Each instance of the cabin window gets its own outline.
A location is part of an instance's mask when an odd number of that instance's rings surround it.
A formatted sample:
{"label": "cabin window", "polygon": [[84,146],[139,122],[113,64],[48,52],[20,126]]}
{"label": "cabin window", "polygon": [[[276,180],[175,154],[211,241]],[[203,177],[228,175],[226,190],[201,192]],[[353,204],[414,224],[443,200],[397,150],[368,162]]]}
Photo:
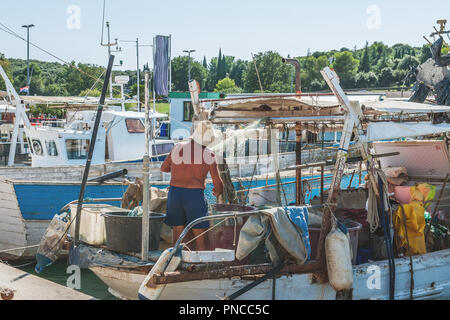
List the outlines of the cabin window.
{"label": "cabin window", "polygon": [[66,143],[67,156],[69,160],[72,160],[87,159],[87,155],[89,150],[90,140],[86,139],[68,139],[64,142]]}
{"label": "cabin window", "polygon": [[33,139],[32,142],[32,148],[34,152],[34,154],[39,156],[43,155],[43,150],[41,142],[37,139]]}
{"label": "cabin window", "polygon": [[51,140],[52,141],[48,141],[44,142],[46,143],[47,152],[49,156],[54,156],[54,157],[58,156],[58,152],[55,141]]}
{"label": "cabin window", "polygon": [[191,101],[185,101],[183,104],[183,121],[192,121],[193,115],[194,115],[194,111],[193,106]]}
{"label": "cabin window", "polygon": [[164,143],[160,144],[157,144],[153,145],[153,155],[157,155],[170,153],[174,145],[173,143]]}
{"label": "cabin window", "polygon": [[145,128],[141,120],[139,119],[127,119],[125,120],[128,133],[145,133]]}

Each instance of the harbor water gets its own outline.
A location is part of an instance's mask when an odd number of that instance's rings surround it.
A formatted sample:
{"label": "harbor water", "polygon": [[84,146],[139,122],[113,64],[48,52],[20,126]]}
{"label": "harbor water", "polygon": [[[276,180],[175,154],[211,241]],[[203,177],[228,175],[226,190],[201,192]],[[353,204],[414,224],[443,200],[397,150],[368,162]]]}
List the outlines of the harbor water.
{"label": "harbor water", "polygon": [[[87,269],[80,269],[79,285],[80,289],[74,288],[75,280],[74,282],[75,271],[69,268],[66,258],[62,258],[50,266],[45,268],[41,273],[37,274],[34,269],[36,262],[26,264],[18,268],[24,271],[43,278],[61,285],[70,287],[83,293],[91,296],[96,299],[103,300],[116,300],[118,299],[108,292],[108,287],[91,271]],[[15,265],[17,265],[16,261]]]}

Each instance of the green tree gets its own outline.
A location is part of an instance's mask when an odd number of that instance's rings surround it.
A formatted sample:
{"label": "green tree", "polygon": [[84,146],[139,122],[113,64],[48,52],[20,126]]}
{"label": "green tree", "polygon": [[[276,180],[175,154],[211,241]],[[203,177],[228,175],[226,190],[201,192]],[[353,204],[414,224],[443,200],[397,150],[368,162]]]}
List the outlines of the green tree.
{"label": "green tree", "polygon": [[[12,80],[12,75],[11,66],[9,60],[5,58],[4,54],[0,53],[0,64],[4,70],[9,79]],[[4,79],[0,79],[0,90],[6,90],[6,86],[3,80]]]}
{"label": "green tree", "polygon": [[217,75],[218,59],[217,57],[213,57],[210,61],[208,69],[206,84],[206,90],[209,91],[213,91],[217,83]]}
{"label": "green tree", "polygon": [[389,87],[394,84],[395,81],[393,71],[392,69],[388,67],[384,67],[379,73],[378,78],[378,86],[381,87]]}
{"label": "green tree", "polygon": [[216,82],[223,78],[222,75],[223,75],[222,73],[224,69],[221,48],[219,49],[219,53],[217,61],[217,69],[216,78]]}
{"label": "green tree", "polygon": [[[321,89],[325,83],[324,82],[320,72],[322,69],[329,65],[329,61],[326,55],[316,56],[312,55],[305,58],[296,58],[299,60],[302,67],[301,74],[303,91],[307,91],[314,90],[316,91]],[[294,72],[294,70],[291,71]]]}
{"label": "green tree", "polygon": [[237,86],[242,88],[243,86],[243,75],[248,66],[248,62],[240,59],[238,59],[232,64],[231,69],[229,75],[230,78],[234,80]]}
{"label": "green tree", "polygon": [[[272,51],[268,51],[264,53],[257,53],[254,57],[261,81],[264,92],[277,92],[283,88],[289,88],[285,91],[289,91],[290,85],[291,66],[282,63],[282,58],[279,53]],[[243,76],[244,82],[244,88],[246,92],[255,92],[261,89],[260,88],[258,78],[256,72],[254,63],[250,61]],[[279,84],[283,84],[283,87]],[[279,83],[276,85],[272,84]]]}
{"label": "green tree", "polygon": [[333,67],[340,78],[343,86],[348,87],[353,86],[354,80],[357,70],[358,64],[359,66],[359,61],[353,57],[352,53],[348,51],[341,52],[337,52],[335,55],[335,59],[333,63]]}
{"label": "green tree", "polygon": [[369,49],[368,51],[368,43],[367,41],[360,61],[358,72],[369,72],[370,70]]}
{"label": "green tree", "polygon": [[406,55],[399,61],[398,65],[398,69],[404,70],[408,70],[408,71],[412,68],[414,68],[418,66],[420,62],[418,58],[415,57],[410,55]]}
{"label": "green tree", "polygon": [[365,72],[361,72],[356,75],[355,78],[355,86],[358,88],[369,88],[374,87],[377,85],[378,79],[377,75],[372,71],[366,73]]}
{"label": "green tree", "polygon": [[[84,96],[95,97],[100,97],[101,95],[101,91],[98,89],[89,90],[91,89],[86,89],[81,92],[80,92],[79,96],[86,97]],[[137,94],[137,86],[135,85],[136,90],[135,88],[136,93],[134,94]],[[143,85],[142,86],[143,88]]]}
{"label": "green tree", "polygon": [[[145,93],[144,95],[145,90],[145,86],[144,84],[140,84],[139,86],[140,94],[139,100],[142,104],[145,103]],[[130,87],[131,98],[137,96],[137,82]],[[79,94],[82,95],[83,93],[83,96],[86,95],[88,89]],[[92,90],[90,94],[89,92],[89,96],[91,96]],[[97,91],[93,91],[95,95],[96,92]]]}
{"label": "green tree", "polygon": [[428,59],[432,57],[432,54],[430,49],[430,45],[423,45],[421,49],[420,50],[420,62],[423,63],[428,60]]}
{"label": "green tree", "polygon": [[47,85],[46,84],[44,95],[49,96],[68,96],[69,94],[65,88],[65,87],[57,83],[51,83]]}
{"label": "green tree", "polygon": [[218,82],[215,89],[214,88],[214,92],[229,93],[239,93],[243,91],[238,87],[236,86],[235,81],[229,78],[230,77],[226,77],[223,79],[218,81]]}
{"label": "green tree", "polygon": [[[42,95],[45,89],[43,80],[41,76],[42,71],[38,64],[34,62],[30,62],[30,87],[29,89],[30,95]],[[14,85],[18,93],[20,88],[27,85],[27,67],[25,66],[13,75],[14,81]]]}
{"label": "green tree", "polygon": [[73,61],[70,66],[65,65],[59,77],[65,82],[65,88],[70,95],[74,96],[78,96],[82,90],[91,88],[96,82],[95,88],[100,89],[101,91],[102,81],[97,81],[97,79],[102,79],[105,68],[98,66],[90,64],[85,64],[79,63],[77,64]]}
{"label": "green tree", "polygon": [[[172,73],[173,91],[189,91],[188,84],[189,56],[179,56],[172,59]],[[205,86],[207,75],[207,71],[202,64],[196,61],[191,57],[191,63],[190,61],[191,71],[191,79],[194,79],[198,81],[202,88]]]}

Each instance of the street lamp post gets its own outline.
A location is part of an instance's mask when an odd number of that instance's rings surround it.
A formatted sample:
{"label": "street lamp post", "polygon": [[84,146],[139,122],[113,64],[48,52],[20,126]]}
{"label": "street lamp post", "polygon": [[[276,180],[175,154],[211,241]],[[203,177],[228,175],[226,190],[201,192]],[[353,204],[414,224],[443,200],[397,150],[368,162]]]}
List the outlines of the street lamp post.
{"label": "street lamp post", "polygon": [[194,50],[184,50],[182,51],[188,54],[188,81],[192,80],[191,79],[191,69],[190,64],[191,60],[190,59],[190,54],[196,51]]}
{"label": "street lamp post", "polygon": [[30,87],[30,78],[29,61],[29,29],[35,26],[33,25],[35,24],[30,24],[28,25],[22,25],[22,27],[27,29],[27,82],[28,90],[27,95],[29,95],[30,90],[29,85]]}
{"label": "street lamp post", "polygon": [[118,41],[125,42],[135,42],[136,44],[136,52],[137,72],[137,93],[138,107],[138,111],[141,112],[140,93],[140,86],[139,88],[140,80],[139,60],[139,47],[153,47],[153,45],[143,45],[139,44],[139,38],[136,38],[136,40],[120,40]]}

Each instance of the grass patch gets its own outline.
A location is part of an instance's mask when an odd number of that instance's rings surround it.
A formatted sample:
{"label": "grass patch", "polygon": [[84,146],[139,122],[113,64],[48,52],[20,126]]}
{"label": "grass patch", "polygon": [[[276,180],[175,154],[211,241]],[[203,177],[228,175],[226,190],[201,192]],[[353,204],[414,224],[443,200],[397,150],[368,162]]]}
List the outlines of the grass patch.
{"label": "grass patch", "polygon": [[156,103],[156,110],[157,112],[162,113],[169,115],[170,111],[170,104],[168,103]]}
{"label": "grass patch", "polygon": [[[170,111],[170,104],[168,103],[156,103],[156,111],[160,113],[163,113],[169,115]],[[132,103],[128,104],[125,104],[125,107],[127,111],[136,111],[137,109],[137,105],[135,104],[130,104]],[[151,103],[150,106],[150,110],[153,110],[153,103]],[[142,110],[143,112],[144,110],[144,105],[141,106]]]}

